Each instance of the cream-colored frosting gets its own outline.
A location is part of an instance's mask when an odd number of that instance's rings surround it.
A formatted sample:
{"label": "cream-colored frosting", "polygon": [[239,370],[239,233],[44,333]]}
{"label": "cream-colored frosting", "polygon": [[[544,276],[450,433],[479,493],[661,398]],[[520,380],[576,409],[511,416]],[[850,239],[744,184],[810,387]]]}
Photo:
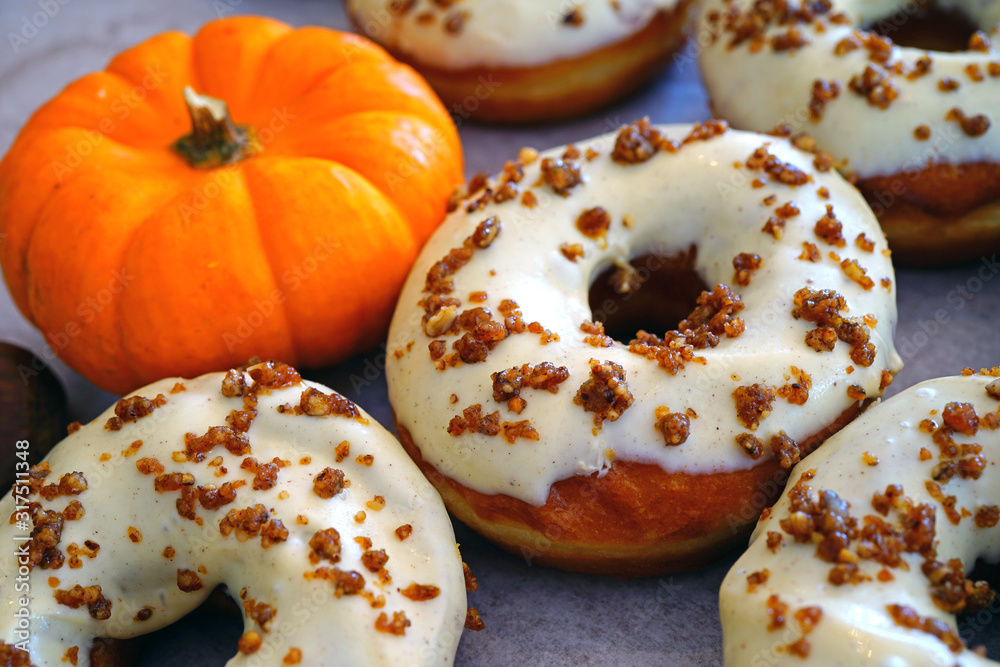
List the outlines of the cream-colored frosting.
{"label": "cream-colored frosting", "polygon": [[[816,544],[797,542],[778,525],[790,513],[788,488],[768,517],[759,523],[746,553],[738,560],[722,584],[720,599],[726,665],[800,665],[892,667],[998,665],[966,649],[956,654],[934,636],[897,625],[886,609],[891,603],[909,606],[922,616],[940,619],[957,632],[955,617],[933,604],[928,580],[921,570],[922,556],[910,552],[902,555],[908,567],[891,568],[892,580],[881,582],[876,576],[882,566],[870,560],[860,560],[860,571],[873,580],[836,586],[827,579],[832,564],[816,558]],[[804,471],[815,470],[815,477],[807,482],[814,499],[820,490],[832,490],[850,505],[850,514],[858,519],[874,514],[898,526],[896,510],[883,517],[872,508],[873,494],[884,493],[888,484],[902,485],[904,494],[915,502],[936,506],[936,560],[943,562],[959,557],[969,571],[978,557],[993,563],[1000,558],[1000,526],[977,528],[974,516],[979,508],[1000,503],[1000,472],[995,462],[1000,452],[1000,430],[982,429],[973,437],[953,433],[954,442],[981,444],[987,465],[979,479],[955,477],[941,486],[944,494],[957,497],[956,510],[966,509],[971,513],[954,526],[925,487],[939,461],[939,448],[919,425],[924,418],[942,422],[941,412],[949,402],[969,402],[980,416],[1000,409],[1000,402],[988,396],[984,388],[998,378],[976,376],[943,378],[924,382],[869,410],[797,465],[789,481],[794,483]],[[792,613],[810,605],[822,609],[822,619],[807,636],[811,649],[808,661],[778,648],[796,641],[804,634]],[[768,631],[767,599],[774,593],[788,606],[786,627]],[[768,580],[748,593],[748,574],[768,569]],[[774,531],[784,535],[784,544],[774,553],[766,546],[765,534]],[[879,458],[874,467],[862,461],[867,451]],[[921,461],[921,447],[933,454]],[[972,646],[982,641],[971,635]]]}
{"label": "cream-colored frosting", "polygon": [[[432,0],[417,0],[409,10],[402,14],[391,12],[388,0],[346,0],[347,8],[359,30],[372,39],[425,65],[446,69],[463,69],[473,67],[519,67],[540,65],[563,59],[576,57],[622,40],[643,29],[658,11],[673,9],[678,0],[517,0],[474,2],[470,0],[443,8]],[[449,18],[465,15],[461,30],[452,33],[444,28]],[[577,26],[563,21],[575,9],[583,19]]]}
{"label": "cream-colored frosting", "polygon": [[[847,161],[846,168],[865,178],[925,168],[929,162],[955,164],[982,161],[1000,162],[1000,118],[997,114],[997,101],[1000,97],[1000,75],[990,75],[990,63],[1000,63],[999,32],[993,29],[990,51],[932,52],[930,73],[911,80],[905,73],[890,76],[899,95],[884,110],[869,103],[867,97],[851,90],[849,82],[873,63],[888,68],[900,62],[908,73],[928,51],[894,45],[887,63],[875,63],[863,47],[838,56],[833,50],[862,26],[884,18],[890,27],[904,21],[918,5],[897,0],[832,0],[832,11],[809,24],[769,25],[763,33],[766,44],[753,46],[751,39],[731,48],[732,33],[716,30],[708,18],[733,6],[744,12],[753,6],[753,0],[705,0],[698,37],[702,75],[716,113],[741,128],[764,131],[786,122],[796,131],[813,135],[820,147]],[[944,9],[959,8],[986,31],[1000,24],[1000,3],[952,0],[934,4]],[[839,96],[827,102],[821,120],[812,119],[809,112],[813,83],[818,80],[839,83]],[[945,119],[956,106],[968,117],[984,115],[992,126],[980,136],[968,136],[957,121]],[[793,27],[810,43],[801,48],[775,51],[769,40]],[[958,81],[959,87],[950,93],[939,90],[939,82],[946,76]],[[923,124],[931,130],[929,139],[918,140],[914,130]],[[829,16],[841,11],[849,20],[844,24],[830,22]],[[974,66],[981,74],[982,81],[975,81],[966,69]]]}
{"label": "cream-colored frosting", "polygon": [[[584,182],[562,197],[540,181],[540,159],[524,167],[520,188],[538,198],[535,208],[524,207],[519,198],[466,213],[464,203],[450,215],[422,251],[404,287],[389,332],[387,370],[389,397],[399,423],[409,429],[424,458],[447,476],[483,494],[503,493],[536,505],[543,504],[554,481],[607,470],[611,457],[659,464],[664,470],[706,473],[747,469],[757,464],[736,443],[735,436],[749,431],[737,418],[733,390],[756,382],[778,387],[788,383],[792,365],[812,376],[808,402],[800,407],[779,398],[754,434],[766,443],[781,431],[799,442],[825,428],[855,402],[846,390],[856,384],[871,397],[879,395],[883,370],[897,371],[902,364],[891,342],[896,319],[894,274],[878,224],[858,193],[834,171],[819,173],[812,168],[812,156],[775,137],[729,130],[720,137],[686,144],[675,153],[662,151],[644,163],[621,165],[610,158],[615,132],[577,144],[579,150],[595,149],[599,157],[577,159]],[[707,285],[726,284],[742,297],[745,333],[695,353],[706,363],[691,363],[675,376],[620,343],[601,349],[586,343],[580,325],[594,316],[588,304],[588,286],[606,267],[651,251],[669,255],[693,246],[698,246],[696,269]],[[423,290],[428,269],[464,241],[487,216],[496,216],[503,227],[489,248],[477,250],[469,263],[452,274],[459,311],[484,305],[498,318],[502,300],[516,300],[526,322],[537,322],[560,338],[542,346],[540,336],[528,332],[508,337],[496,346],[485,361],[436,370],[421,323]],[[793,294],[803,287],[835,290],[846,298],[850,317],[875,316],[871,339],[877,351],[870,368],[851,362],[848,345],[839,342],[831,352],[817,353],[803,342],[813,324],[792,318]],[[594,435],[594,414],[573,403],[578,389],[590,376],[590,359],[620,363],[635,402],[614,422],[609,421]],[[544,361],[569,370],[557,393],[528,389],[521,392],[528,405],[519,415],[493,399],[491,373]],[[499,410],[501,421],[529,420],[541,439],[507,443],[502,435],[448,434],[449,421],[471,405],[482,404],[484,414]],[[763,174],[740,166],[762,145],[780,159],[811,173],[812,183],[794,187],[768,180],[761,188],[752,183]],[[689,438],[680,446],[668,447],[654,426],[659,405],[679,414],[693,408]],[[612,221],[604,241],[588,239],[574,225],[582,210],[603,206]],[[813,230],[829,203],[843,224],[847,247],[836,248],[821,241]],[[758,253],[765,261],[746,288],[734,284],[733,258],[740,253]],[[761,229],[777,207],[791,200],[802,212],[788,220],[782,241]],[[868,291],[847,278],[839,263],[828,255],[833,250],[843,259],[856,259],[876,284]],[[692,131],[692,125],[662,126],[666,136],[679,142]],[[816,243],[822,256],[818,264],[802,260],[803,242]],[[585,256],[573,263],[559,249],[565,243],[582,245]],[[876,244],[872,252],[863,251],[853,241],[862,233]],[[485,302],[469,302],[470,292],[486,291]],[[456,334],[438,337],[451,349]],[[560,156],[562,147],[540,156]],[[817,194],[825,186],[829,201]]]}
{"label": "cream-colored frosting", "polygon": [[[11,493],[0,502],[0,535],[8,551],[0,561],[0,588],[4,613],[0,619],[0,639],[17,644],[18,609],[27,607],[29,631],[25,645],[34,665],[59,666],[69,648],[79,647],[79,665],[88,665],[93,637],[127,638],[162,628],[197,607],[219,583],[235,596],[245,589],[247,598],[270,605],[276,612],[267,632],[245,616],[245,632],[258,631],[264,642],[255,654],[238,653],[227,665],[280,664],[292,648],[299,648],[303,665],[384,664],[451,664],[467,612],[462,566],[451,525],[440,498],[387,431],[362,412],[361,418],[279,413],[279,405],[297,405],[306,386],[329,392],[319,384],[305,383],[260,393],[257,415],[247,433],[254,459],[263,464],[277,457],[290,463],[278,471],[277,483],[269,490],[252,490],[253,474],[241,468],[243,457],[216,446],[201,463],[172,461],[172,453],[185,450],[185,433],[205,434],[209,427],[224,426],[231,411],[242,409],[243,399],[224,397],[220,391],[223,373],[191,379],[163,379],[136,392],[150,399],[162,393],[167,404],[113,432],[104,427],[113,409],[66,438],[46,457],[52,469],[46,481],[58,484],[63,473],[81,471],[89,487],[80,494],[41,501],[44,509],[61,511],[75,498],[86,512],[78,521],[65,520],[59,548],[66,554],[70,544],[99,543],[96,557],[81,556],[80,568],[70,567],[70,558],[58,569],[33,568],[26,578],[29,593],[17,587],[18,565],[14,550],[29,533],[6,520],[16,509]],[[155,492],[153,475],[140,474],[136,462],[144,457],[154,457],[170,472],[192,473],[196,486],[246,480],[232,503],[210,511],[198,504],[196,512],[203,524],[181,517],[175,505],[181,492]],[[222,536],[219,522],[231,509],[243,509],[259,503],[290,532],[286,540],[264,548],[259,537]],[[384,597],[384,607],[376,608],[362,595],[335,596],[332,582],[303,576],[323,566],[362,573],[368,593]],[[94,620],[85,606],[74,609],[57,603],[54,592],[75,586],[101,585],[102,595],[112,603],[110,619]],[[341,560],[310,563],[310,538],[327,527],[339,531]],[[351,484],[334,497],[323,500],[313,492],[313,478],[327,466],[342,470]],[[369,537],[373,550],[385,549],[391,582],[384,583],[360,561],[364,548],[354,538]],[[382,611],[391,623],[394,612],[403,612],[411,624],[403,636],[377,631],[374,624]],[[412,601],[398,592],[412,583],[437,586],[441,595],[426,601]],[[177,583],[179,568],[200,572],[202,590],[183,593]],[[335,447],[344,440],[350,444],[350,455],[336,463]],[[413,533],[402,542],[394,531],[401,525],[411,524]],[[380,512],[367,505],[377,494],[386,500]],[[147,621],[134,620],[143,606],[153,610]],[[136,440],[143,442],[135,455],[123,455]],[[375,458],[369,467],[356,459],[365,454]],[[130,526],[139,530],[141,541],[129,539]],[[176,382],[182,382],[186,391],[170,393]],[[168,546],[177,552],[171,559],[162,555]],[[363,522],[356,521],[358,511],[367,514]]]}

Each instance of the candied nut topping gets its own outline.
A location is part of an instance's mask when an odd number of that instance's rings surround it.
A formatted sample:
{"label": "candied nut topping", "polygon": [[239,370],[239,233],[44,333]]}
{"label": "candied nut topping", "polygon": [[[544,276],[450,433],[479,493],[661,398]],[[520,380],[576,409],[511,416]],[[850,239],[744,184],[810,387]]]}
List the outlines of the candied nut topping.
{"label": "candied nut topping", "polygon": [[762,259],[759,255],[750,253],[739,253],[733,260],[733,265],[735,269],[734,281],[739,285],[746,286],[750,284],[752,273],[761,267],[763,263]]}
{"label": "candied nut topping", "polygon": [[364,577],[359,573],[355,571],[344,571],[334,567],[321,567],[313,572],[308,572],[304,575],[307,580],[313,580],[317,579],[330,581],[334,586],[334,595],[338,599],[345,595],[355,595],[359,594],[363,591],[365,583]]}
{"label": "candied nut topping", "polygon": [[193,433],[185,433],[185,452],[190,460],[201,462],[211,450],[218,446],[222,446],[231,453],[238,456],[242,456],[250,453],[251,449],[249,441],[245,435],[228,426],[214,426],[209,428],[205,435],[199,437]]}
{"label": "candied nut topping", "polygon": [[612,347],[614,344],[614,340],[605,334],[604,325],[600,322],[585,321],[580,326],[580,330],[588,334],[583,340],[588,344],[594,347],[603,348]]}
{"label": "candied nut topping", "polygon": [[231,398],[238,397],[242,397],[246,388],[245,377],[243,373],[235,369],[229,369],[222,381],[222,386],[221,390],[223,395]]}
{"label": "candied nut topping", "polygon": [[[526,364],[491,374],[494,400],[498,402],[506,402],[510,405],[511,400],[520,396],[522,389],[534,389],[545,390],[553,394],[558,393],[559,385],[570,377],[567,367],[557,367],[550,362],[543,362],[536,365]],[[517,405],[515,412],[520,412],[526,405],[523,399]]]}
{"label": "candied nut topping", "polygon": [[875,360],[875,348],[871,342],[867,325],[861,320],[843,318],[839,312],[846,310],[846,301],[840,294],[832,290],[802,288],[795,293],[792,314],[795,319],[803,319],[818,324],[818,328],[807,333],[805,340],[807,345],[818,352],[831,351],[838,339],[851,346],[850,356],[853,361],[864,367],[869,367]]}
{"label": "candied nut topping", "polygon": [[767,601],[766,612],[769,619],[767,629],[773,632],[785,626],[788,609],[788,605],[780,600],[776,594],[772,594]]}
{"label": "candied nut topping", "polygon": [[717,285],[711,293],[703,291],[697,300],[695,310],[684,320],[679,323],[678,330],[666,332],[663,339],[641,330],[629,344],[629,352],[654,360],[670,374],[674,375],[685,367],[685,363],[694,361],[704,363],[703,359],[694,356],[694,350],[717,346],[722,335],[734,338],[744,333],[743,319],[733,316],[744,308],[740,298],[724,285]]}
{"label": "candied nut topping", "polygon": [[783,430],[776,435],[772,436],[770,443],[771,448],[774,452],[781,467],[787,469],[800,461],[801,453],[798,443],[786,435]]}
{"label": "candied nut topping", "polygon": [[766,545],[771,552],[776,552],[783,545],[784,539],[782,535],[775,531],[769,531],[766,536]]}
{"label": "candied nut topping", "polygon": [[539,441],[539,435],[537,431],[531,424],[529,420],[521,420],[516,422],[503,422],[501,429],[502,434],[505,440],[510,444],[514,444],[518,438],[522,438],[535,441]]}
{"label": "candied nut topping", "polygon": [[299,408],[303,414],[311,416],[320,416],[331,415],[357,418],[361,416],[360,408],[348,399],[335,392],[327,394],[311,387],[303,391],[300,397]]}
{"label": "candied nut topping", "polygon": [[823,117],[827,103],[838,97],[840,92],[840,83],[836,81],[827,81],[820,79],[816,79],[813,83],[811,93],[811,99],[809,105],[810,116],[812,120],[817,121]]}
{"label": "candied nut topping", "polygon": [[508,333],[504,325],[492,320],[481,322],[453,343],[453,348],[464,363],[480,363],[486,360],[490,351],[500,342],[507,337]]}
{"label": "candied nut topping", "polygon": [[173,473],[167,473],[159,475],[154,479],[154,488],[157,492],[162,493],[180,490],[185,487],[194,485],[195,479],[191,473],[184,473],[177,472]]}
{"label": "candied nut topping", "polygon": [[224,536],[229,536],[235,529],[237,537],[240,541],[245,541],[251,537],[257,536],[268,521],[269,515],[265,507],[261,504],[255,504],[254,506],[243,509],[234,509],[229,511],[224,518],[220,520],[220,533]]}
{"label": "candied nut topping", "polygon": [[892,77],[889,72],[878,64],[869,63],[861,74],[853,76],[849,82],[848,87],[854,92],[861,96],[865,97],[870,105],[882,109],[887,109],[899,94]]}
{"label": "candied nut topping", "polygon": [[284,657],[282,662],[286,665],[296,665],[302,663],[302,650],[296,647],[292,647]]}
{"label": "candied nut topping", "polygon": [[972,404],[964,402],[951,402],[947,404],[942,412],[942,418],[945,424],[952,429],[957,432],[967,436],[973,436],[977,433],[979,426],[979,418]]}
{"label": "candied nut topping", "polygon": [[871,290],[874,286],[874,282],[867,274],[866,270],[860,266],[856,260],[852,259],[845,259],[839,264],[847,277],[862,287],[866,291]]}
{"label": "candied nut topping", "polygon": [[846,242],[842,234],[842,224],[836,217],[833,211],[833,206],[828,204],[826,207],[826,213],[816,224],[814,229],[816,236],[828,244],[837,247],[842,247],[846,246]]}
{"label": "candied nut topping", "polygon": [[265,361],[249,367],[247,372],[260,388],[276,390],[301,383],[301,377],[295,369],[288,365],[281,362],[271,361]]}
{"label": "candied nut topping", "polygon": [[775,389],[763,383],[755,383],[751,385],[737,387],[732,393],[736,406],[737,419],[750,431],[756,431],[761,421],[769,415],[776,395]]}
{"label": "candied nut topping", "polygon": [[592,239],[599,239],[605,236],[611,224],[611,218],[607,211],[600,206],[585,210],[580,214],[575,223],[576,228],[585,236]]}
{"label": "candied nut topping", "polygon": [[404,541],[412,534],[413,528],[411,524],[403,524],[395,529],[395,533],[397,537],[400,541]]}
{"label": "candied nut topping", "polygon": [[313,490],[315,494],[321,498],[326,499],[332,498],[341,492],[345,486],[345,476],[342,470],[326,467],[313,479]]}
{"label": "candied nut topping", "polygon": [[166,404],[166,399],[162,394],[158,394],[155,399],[151,400],[138,395],[121,399],[116,404],[114,410],[115,416],[108,419],[105,425],[105,429],[112,431],[120,430],[125,422],[134,422],[150,414],[157,408]]}
{"label": "candied nut topping", "polygon": [[257,466],[255,472],[255,476],[252,483],[253,490],[267,490],[273,488],[277,481],[278,471],[279,467],[274,463],[265,463]]}
{"label": "candied nut topping", "polygon": [[809,395],[809,391],[812,385],[811,376],[793,365],[790,370],[795,381],[784,385],[777,390],[777,396],[786,400],[791,404],[796,405],[803,405],[808,401]]}
{"label": "candied nut topping", "polygon": [[467,629],[478,632],[485,628],[484,622],[482,620],[478,611],[475,607],[468,607],[464,627]]}
{"label": "candied nut topping", "polygon": [[310,540],[309,545],[311,549],[309,556],[309,560],[313,565],[317,564],[322,560],[327,560],[332,563],[336,563],[340,561],[341,548],[341,541],[339,532],[333,528],[328,528],[316,532]]}
{"label": "candied nut topping", "polygon": [[475,404],[463,410],[463,414],[452,418],[447,429],[448,433],[454,436],[459,436],[467,431],[480,433],[489,436],[496,436],[500,431],[500,420],[499,411],[495,411],[483,417],[481,404]]}
{"label": "candied nut topping", "polygon": [[406,627],[410,627],[411,623],[406,617],[404,612],[393,612],[392,621],[389,621],[385,612],[381,612],[375,622],[375,629],[381,632],[397,635],[404,635]]}
{"label": "candied nut topping", "polygon": [[377,573],[384,569],[384,567],[389,558],[383,549],[377,550],[367,549],[362,555],[361,560],[363,565],[371,572]]}
{"label": "candied nut topping", "polygon": [[941,77],[938,83],[938,89],[943,92],[951,92],[957,90],[960,86],[960,82],[951,77]]}
{"label": "candied nut topping", "polygon": [[261,546],[266,549],[275,544],[286,541],[289,535],[289,531],[284,525],[282,521],[278,519],[271,519],[261,530]]}
{"label": "candied nut topping", "polygon": [[820,261],[821,259],[820,253],[816,245],[809,242],[803,242],[803,252],[800,254],[799,259],[816,263]]}
{"label": "candied nut topping", "polygon": [[886,606],[890,615],[897,624],[904,627],[918,630],[936,637],[948,646],[953,653],[960,653],[965,645],[959,636],[942,620],[932,617],[923,617],[914,609],[906,605],[892,604]]}
{"label": "candied nut topping", "polygon": [[564,161],[558,158],[544,158],[541,162],[541,180],[550,186],[555,193],[563,197],[567,197],[572,189],[583,182],[579,164],[571,160]]}
{"label": "candied nut topping", "polygon": [[431,585],[424,585],[415,583],[411,583],[407,588],[399,591],[403,596],[415,601],[424,601],[436,598],[440,594],[440,590],[437,586]]}
{"label": "candied nut topping", "polygon": [[756,571],[747,576],[748,585],[747,592],[751,593],[755,592],[757,587],[767,582],[770,574],[769,570],[765,568],[764,570]]}
{"label": "candied nut topping", "polygon": [[675,146],[661,136],[660,132],[652,126],[648,118],[643,118],[621,128],[616,138],[615,145],[611,155],[612,160],[620,164],[635,164],[645,162],[662,149],[672,152],[676,150]]}
{"label": "candied nut topping", "polygon": [[627,386],[625,370],[619,365],[609,361],[601,363],[592,359],[590,363],[591,369],[590,378],[581,385],[574,399],[574,403],[583,407],[585,411],[594,412],[594,426],[600,428],[604,421],[616,421],[631,405],[634,399]]}
{"label": "candied nut topping", "polygon": [[967,136],[975,138],[981,136],[987,132],[990,128],[991,123],[988,117],[982,114],[971,116],[967,116],[960,108],[956,107],[950,110],[945,116],[945,120],[958,122],[964,132]]}
{"label": "candied nut topping", "polygon": [[112,602],[103,596],[101,586],[95,585],[83,587],[78,584],[67,590],[58,589],[54,593],[55,600],[60,604],[75,609],[85,605],[91,617],[97,620],[108,620],[111,616]]}
{"label": "candied nut topping", "polygon": [[792,164],[783,162],[769,152],[766,144],[756,150],[745,162],[747,169],[754,171],[760,170],[766,173],[771,179],[789,186],[799,186],[812,181],[812,177]]}
{"label": "candied nut topping", "polygon": [[247,617],[254,621],[264,632],[268,632],[270,628],[270,623],[278,611],[272,606],[262,602],[257,602],[255,599],[251,598],[243,601],[242,605]]}
{"label": "candied nut topping", "polygon": [[735,436],[736,443],[754,460],[758,460],[763,455],[764,442],[751,433],[742,433]]}
{"label": "candied nut topping", "polygon": [[656,421],[654,424],[654,428],[661,433],[667,446],[678,446],[686,442],[690,434],[690,419],[686,414],[680,413],[673,413],[665,406],[658,406],[655,411]]}
{"label": "candied nut topping", "polygon": [[996,505],[984,505],[977,509],[974,519],[975,525],[980,528],[990,528],[996,526],[1000,517],[1000,508]]}
{"label": "candied nut topping", "polygon": [[203,586],[202,580],[196,572],[192,570],[179,568],[177,571],[177,587],[183,592],[193,592],[201,589]]}
{"label": "candied nut topping", "polygon": [[864,251],[871,253],[875,247],[875,242],[867,237],[862,231],[855,239],[855,245]]}
{"label": "candied nut topping", "polygon": [[583,246],[578,243],[571,244],[567,243],[564,243],[560,245],[559,249],[563,256],[571,262],[575,262],[579,259],[583,258],[585,254]]}
{"label": "candied nut topping", "polygon": [[238,651],[243,654],[248,655],[256,653],[261,648],[263,641],[262,636],[257,632],[252,630],[243,634],[238,641]]}
{"label": "candied nut topping", "polygon": [[146,475],[163,473],[165,469],[162,463],[160,463],[156,458],[146,457],[136,461],[136,467],[139,472]]}

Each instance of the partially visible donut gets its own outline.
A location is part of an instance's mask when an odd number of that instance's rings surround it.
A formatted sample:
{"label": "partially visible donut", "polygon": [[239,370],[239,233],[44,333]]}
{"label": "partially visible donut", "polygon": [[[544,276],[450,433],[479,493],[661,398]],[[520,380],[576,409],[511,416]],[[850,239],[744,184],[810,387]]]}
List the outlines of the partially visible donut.
{"label": "partially visible donut", "polygon": [[[574,570],[633,576],[704,565],[708,557],[730,547],[781,490],[786,468],[887,386],[902,364],[891,342],[896,319],[894,275],[882,231],[859,193],[829,168],[824,156],[801,151],[782,138],[728,130],[724,123],[654,127],[642,120],[605,136],[538,155],[526,150],[494,179],[473,178],[469,194],[426,245],[405,284],[390,329],[386,373],[400,439],[440,491],[453,514],[500,545],[535,561]],[[644,297],[642,288],[621,302],[588,303],[588,289],[609,266],[619,292],[639,287],[647,279],[704,284],[681,302],[674,331],[637,332],[632,328],[616,343],[595,320]],[[665,303],[670,294],[654,294],[652,303]]]}
{"label": "partially visible donut", "polygon": [[227,665],[451,664],[466,617],[463,569],[448,516],[436,493],[388,433],[353,403],[319,385],[305,382],[289,366],[265,361],[246,370],[154,382],[66,437],[38,467],[18,466],[18,483],[0,503],[0,537],[8,547],[0,562],[0,664],[88,664],[96,647],[100,664],[108,664],[96,638],[129,638],[162,628],[195,608],[223,583],[243,611],[244,629],[237,654]]}
{"label": "partially visible donut", "polygon": [[395,57],[414,66],[423,75],[457,117],[503,122],[536,122],[582,115],[608,104],[642,86],[659,72],[685,40],[692,0],[573,0],[537,0],[441,2],[434,0],[346,0],[347,10],[357,30],[386,47]]}
{"label": "partially visible donut", "polygon": [[740,128],[764,131],[781,124],[813,136],[821,149],[832,153],[858,185],[881,221],[896,260],[914,264],[938,264],[979,257],[1000,249],[1000,116],[996,115],[1000,92],[1000,53],[994,43],[1000,36],[994,26],[1000,25],[1000,3],[959,0],[935,4],[966,15],[981,29],[972,35],[965,50],[954,53],[899,46],[864,27],[882,22],[890,30],[918,20],[916,14],[929,4],[892,0],[874,3],[863,0],[776,1],[706,0],[698,37],[702,75],[716,113]]}
{"label": "partially visible donut", "polygon": [[792,469],[793,484],[756,528],[750,547],[729,572],[720,591],[725,665],[822,665],[826,667],[948,665],[999,665],[968,649],[956,625],[955,615],[995,604],[988,584],[966,578],[979,557],[992,564],[1000,560],[1000,468],[1000,367],[979,374],[925,381],[872,408]]}

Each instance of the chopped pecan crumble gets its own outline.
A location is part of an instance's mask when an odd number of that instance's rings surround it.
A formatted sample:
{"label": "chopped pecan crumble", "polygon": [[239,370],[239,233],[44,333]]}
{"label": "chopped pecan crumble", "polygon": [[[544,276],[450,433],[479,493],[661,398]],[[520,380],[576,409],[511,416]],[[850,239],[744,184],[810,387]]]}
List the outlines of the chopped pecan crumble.
{"label": "chopped pecan crumble", "polygon": [[590,360],[591,369],[590,378],[581,385],[574,399],[574,403],[583,407],[585,411],[594,413],[594,424],[599,429],[604,421],[616,421],[631,405],[634,399],[628,389],[624,370],[620,365],[609,361],[601,363],[596,360]]}
{"label": "chopped pecan crumble", "polygon": [[599,239],[605,236],[611,224],[611,218],[607,211],[603,208],[598,206],[590,209],[584,210],[578,217],[575,223],[576,228],[585,236],[592,239]]}
{"label": "chopped pecan crumble", "polygon": [[664,438],[665,445],[670,446],[678,446],[686,442],[690,434],[690,419],[685,413],[673,413],[665,406],[658,406],[655,411],[656,421],[653,426]]}
{"label": "chopped pecan crumble", "polygon": [[567,197],[572,189],[583,182],[579,164],[575,161],[549,157],[542,160],[540,165],[542,182],[548,184],[555,193],[563,197]]}
{"label": "chopped pecan crumble", "polygon": [[749,431],[756,431],[761,421],[769,415],[776,395],[774,388],[762,383],[755,383],[751,385],[737,387],[732,394],[736,407],[737,418]]}
{"label": "chopped pecan crumble", "polygon": [[163,394],[159,394],[152,400],[138,395],[121,399],[116,404],[114,410],[115,416],[109,418],[105,425],[105,430],[116,431],[121,429],[124,423],[133,422],[150,414],[156,409],[165,405],[167,401]]}
{"label": "chopped pecan crumble", "polygon": [[54,595],[57,602],[62,605],[75,609],[85,605],[91,617],[97,620],[108,620],[111,616],[112,602],[103,596],[101,586],[95,585],[84,587],[78,584],[67,590],[55,590]]}

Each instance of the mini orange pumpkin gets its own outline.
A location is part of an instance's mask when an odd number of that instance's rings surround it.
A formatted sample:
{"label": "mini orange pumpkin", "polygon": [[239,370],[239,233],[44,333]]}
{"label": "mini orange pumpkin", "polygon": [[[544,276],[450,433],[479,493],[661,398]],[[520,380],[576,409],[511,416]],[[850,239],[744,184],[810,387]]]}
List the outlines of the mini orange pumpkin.
{"label": "mini orange pumpkin", "polygon": [[175,32],[161,34],[115,57],[105,70],[78,79],[33,115],[0,165],[0,257],[6,282],[19,309],[40,329],[59,356],[98,386],[120,394],[169,374],[191,376],[237,364],[254,355],[315,367],[335,362],[376,343],[384,335],[398,291],[420,246],[442,219],[450,192],[462,179],[462,153],[455,126],[436,97],[418,75],[363,38],[322,28],[293,29],[269,18],[239,17],[206,24],[194,38]]}

